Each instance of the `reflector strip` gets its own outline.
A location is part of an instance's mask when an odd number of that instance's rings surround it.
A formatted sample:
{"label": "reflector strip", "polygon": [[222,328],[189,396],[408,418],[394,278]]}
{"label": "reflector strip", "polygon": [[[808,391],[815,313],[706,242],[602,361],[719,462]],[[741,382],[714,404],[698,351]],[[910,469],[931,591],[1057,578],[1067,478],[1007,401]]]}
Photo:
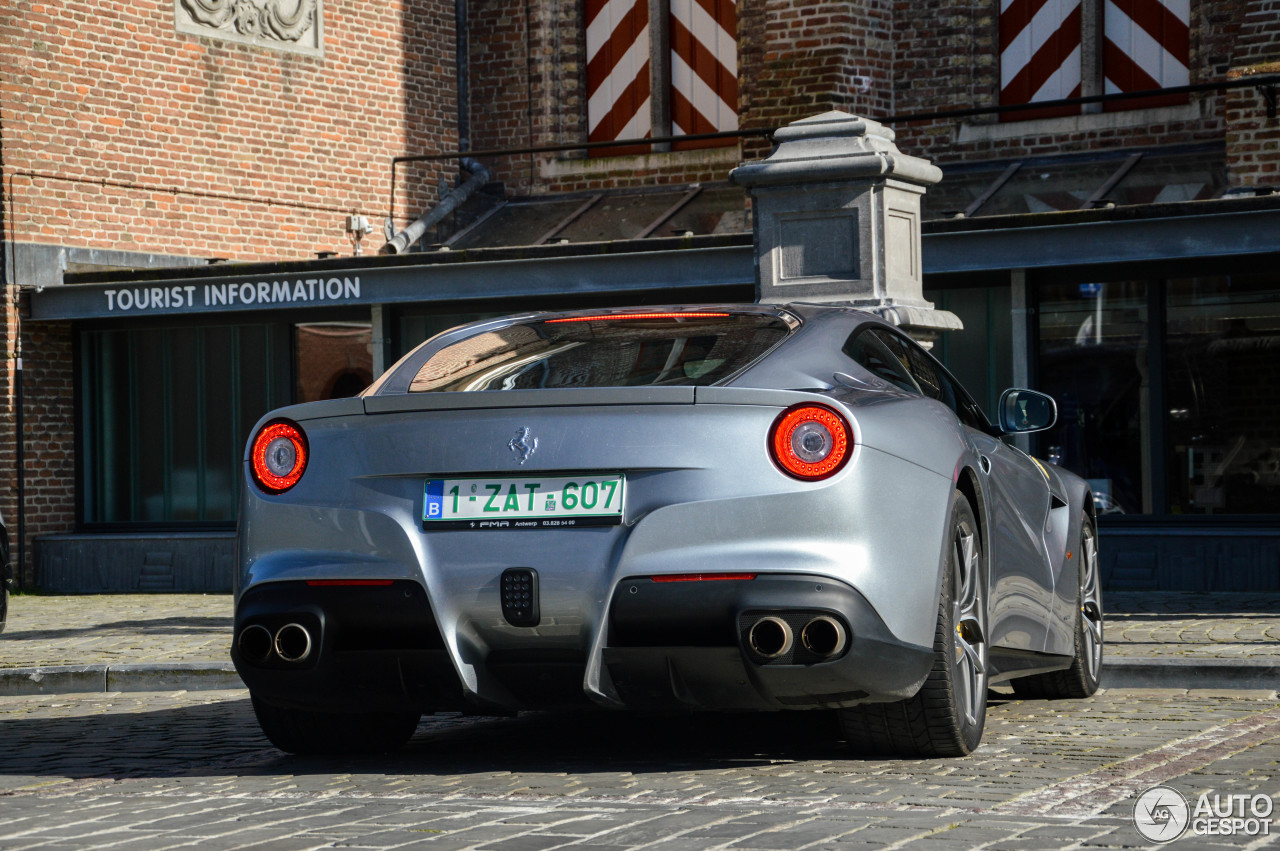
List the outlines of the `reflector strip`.
{"label": "reflector strip", "polygon": [[723,581],[729,580],[738,581],[754,580],[758,574],[752,573],[695,573],[691,574],[658,575],[650,577],[653,582]]}
{"label": "reflector strip", "polygon": [[334,580],[307,580],[306,585],[313,587],[359,586],[389,586],[393,584],[393,580],[371,579],[336,579]]}
{"label": "reflector strip", "polygon": [[706,318],[726,318],[732,315],[728,313],[708,312],[666,312],[664,313],[634,313],[612,314],[560,318],[546,320],[546,324],[568,323],[575,322],[633,320],[646,319]]}

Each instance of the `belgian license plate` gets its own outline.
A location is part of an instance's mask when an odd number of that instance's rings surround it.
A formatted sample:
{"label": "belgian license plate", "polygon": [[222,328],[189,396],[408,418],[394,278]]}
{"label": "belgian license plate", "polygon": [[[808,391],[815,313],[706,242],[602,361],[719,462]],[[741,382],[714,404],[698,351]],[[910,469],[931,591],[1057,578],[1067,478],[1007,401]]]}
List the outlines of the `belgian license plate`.
{"label": "belgian license plate", "polygon": [[621,523],[625,492],[625,476],[621,474],[591,474],[582,476],[443,479],[426,480],[424,493],[423,522],[425,528],[482,529],[549,528],[613,525]]}

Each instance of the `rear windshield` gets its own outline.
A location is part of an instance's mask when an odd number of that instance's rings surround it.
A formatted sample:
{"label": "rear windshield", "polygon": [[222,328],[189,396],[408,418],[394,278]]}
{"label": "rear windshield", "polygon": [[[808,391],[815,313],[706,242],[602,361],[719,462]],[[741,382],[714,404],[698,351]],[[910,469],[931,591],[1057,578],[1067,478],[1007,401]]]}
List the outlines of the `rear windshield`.
{"label": "rear windshield", "polygon": [[424,364],[410,384],[410,392],[473,391],[517,389],[711,385],[742,370],[788,335],[791,326],[781,318],[761,313],[693,312],[570,317],[526,322],[473,336],[440,350]]}

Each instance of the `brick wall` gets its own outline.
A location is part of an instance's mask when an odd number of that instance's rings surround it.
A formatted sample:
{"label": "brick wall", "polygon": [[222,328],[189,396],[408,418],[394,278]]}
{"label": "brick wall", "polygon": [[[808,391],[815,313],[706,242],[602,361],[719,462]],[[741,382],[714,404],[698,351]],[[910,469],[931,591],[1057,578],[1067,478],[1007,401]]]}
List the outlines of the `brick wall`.
{"label": "brick wall", "polygon": [[[1280,190],[1280,116],[1268,118],[1266,101],[1262,92],[1253,87],[1234,89],[1226,97],[1228,167],[1233,185],[1250,190]],[[1246,81],[1251,77],[1280,74],[1280,0],[1255,0],[1247,3],[1231,60],[1230,77]]]}
{"label": "brick wall", "polygon": [[[0,6],[0,87],[5,241],[237,260],[302,259],[323,251],[352,253],[343,225],[346,213],[362,213],[379,222],[387,212],[390,159],[395,155],[431,153],[456,147],[454,7],[452,0],[403,0],[389,5],[352,0],[324,0],[323,56],[309,56],[176,32],[174,0],[86,3],[8,0]],[[24,325],[27,560],[31,565],[31,537],[74,527],[75,480],[71,328],[27,321]],[[14,399],[15,314],[9,304],[0,385],[6,401],[0,437],[0,504],[17,552],[16,433]],[[439,164],[404,167],[397,191],[397,222],[402,227],[434,201]],[[381,237],[366,237],[366,250],[377,249]]]}
{"label": "brick wall", "polygon": [[[454,5],[447,0],[408,0],[392,4],[329,0],[324,5],[324,56],[313,57],[177,33],[173,0],[85,4],[10,0],[0,14],[4,158],[9,240],[242,260],[307,258],[320,251],[351,252],[342,226],[344,213],[384,214],[391,156],[430,152],[455,144]],[[434,186],[430,168],[406,169],[407,186]],[[432,199],[419,192],[400,211],[418,210]]]}
{"label": "brick wall", "polygon": [[[900,148],[943,164],[985,159],[1000,159],[1128,148],[1222,141],[1224,129],[1223,97],[1215,92],[1192,96],[1193,106],[1178,110],[1104,113],[1041,121],[999,121],[995,115],[894,125]],[[993,106],[998,102],[999,70],[997,38],[998,4],[989,0],[927,0],[896,3],[895,14],[894,113],[903,114]],[[1223,79],[1241,3],[1192,2],[1190,61],[1191,83]]]}
{"label": "brick wall", "polygon": [[[23,324],[23,358],[25,506],[26,562],[23,586],[31,587],[32,542],[37,535],[70,531],[75,523],[75,461],[72,332],[68,323],[28,323]],[[17,457],[15,407],[9,404],[4,417],[4,440],[0,441],[0,479],[5,485],[0,500],[11,543],[11,558],[16,564],[19,546],[18,538]],[[10,371],[7,391],[11,399],[14,372]]]}
{"label": "brick wall", "polygon": [[872,117],[888,115],[893,109],[892,71],[895,52],[893,10],[888,0],[852,0],[835,4],[824,0],[757,0],[740,14],[740,43],[745,40],[749,47],[740,63],[740,73],[751,79],[743,108],[753,126],[777,126],[834,109]]}
{"label": "brick wall", "polygon": [[18,314],[10,296],[11,291],[7,286],[4,290],[4,340],[7,345],[3,358],[0,362],[0,392],[3,402],[0,406],[0,513],[5,523],[13,554],[11,559],[17,561],[17,526],[18,510],[16,471],[16,441],[11,438],[16,432],[16,353],[11,344],[17,337]]}
{"label": "brick wall", "polygon": [[[469,5],[469,49],[472,149],[523,148],[571,143],[586,140],[585,46],[582,0],[536,0],[516,5],[495,0],[473,0]],[[648,156],[609,156],[602,152],[589,157],[581,150],[550,155],[518,155],[484,160],[497,181],[504,183],[508,193],[519,195],[698,182],[723,181],[739,160],[736,149],[722,149],[721,154],[702,151],[659,153]],[[750,0],[739,0],[740,16],[750,12]]]}
{"label": "brick wall", "polygon": [[[995,105],[1000,81],[997,44],[998,4],[992,0],[865,0],[835,3],[813,0],[739,0],[739,119],[743,128],[772,127],[835,108],[879,119],[890,115]],[[566,143],[585,137],[581,3],[574,0],[535,0],[517,10],[493,0],[473,2],[471,52],[474,143],[477,148]],[[1228,96],[1220,93],[1193,94],[1187,108],[1091,114],[1072,120],[998,122],[994,116],[894,124],[901,149],[944,163],[1235,140],[1227,131]],[[518,194],[705,179],[708,173],[721,180],[728,169],[676,154],[571,167],[578,153],[546,157],[515,157],[496,165],[495,174]],[[1190,62],[1192,83],[1224,79],[1242,45],[1256,55],[1275,46],[1276,0],[1232,0],[1192,3]],[[767,140],[744,140],[741,158],[751,160],[768,154]],[[1258,110],[1245,91],[1237,108],[1257,118]],[[1237,167],[1232,169],[1233,183],[1251,179]],[[1248,17],[1263,23],[1246,32],[1241,29]]]}
{"label": "brick wall", "polygon": [[[525,9],[501,0],[476,0],[469,5],[469,81],[471,148],[475,151],[529,147],[535,145],[530,115],[531,69],[528,61],[529,31]],[[528,157],[486,158],[485,165],[511,190],[523,194],[528,191]]]}

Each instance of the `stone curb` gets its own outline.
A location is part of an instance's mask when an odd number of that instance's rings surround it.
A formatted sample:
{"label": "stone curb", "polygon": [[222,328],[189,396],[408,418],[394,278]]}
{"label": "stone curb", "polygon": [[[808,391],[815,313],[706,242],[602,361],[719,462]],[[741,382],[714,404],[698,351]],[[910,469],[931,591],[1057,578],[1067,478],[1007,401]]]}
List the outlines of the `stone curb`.
{"label": "stone curb", "polygon": [[[58,666],[0,669],[0,696],[13,696],[70,693],[170,691],[184,690],[239,689],[245,688],[230,661],[221,663],[212,662]],[[1118,657],[1105,659],[1100,686],[1107,688],[1259,689],[1280,690],[1280,665],[1268,660],[1246,660]]]}
{"label": "stone curb", "polygon": [[1108,688],[1174,688],[1197,689],[1280,689],[1280,665],[1273,660],[1219,659],[1128,657],[1108,658],[1104,657],[1100,686]]}
{"label": "stone curb", "polygon": [[131,692],[224,689],[240,689],[244,686],[230,661],[223,663],[198,662],[190,663],[157,663],[106,665],[58,666],[0,669],[0,696],[96,692]]}

